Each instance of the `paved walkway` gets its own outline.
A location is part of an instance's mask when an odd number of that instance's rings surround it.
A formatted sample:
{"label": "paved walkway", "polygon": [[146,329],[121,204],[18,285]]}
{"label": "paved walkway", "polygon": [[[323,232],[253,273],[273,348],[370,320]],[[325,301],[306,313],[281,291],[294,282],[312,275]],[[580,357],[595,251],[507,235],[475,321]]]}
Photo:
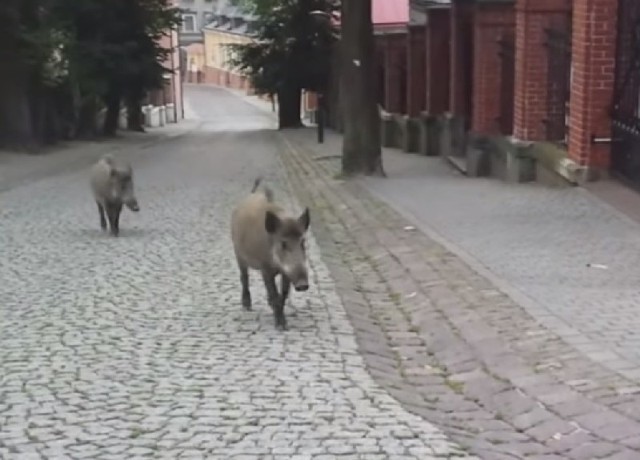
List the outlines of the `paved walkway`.
{"label": "paved walkway", "polygon": [[133,161],[140,214],[124,213],[118,240],[100,232],[98,215],[88,189],[86,161],[78,159],[66,172],[57,169],[47,176],[40,168],[35,181],[24,180],[0,193],[3,215],[0,221],[0,318],[0,459],[197,459],[292,460],[337,458],[371,460],[397,459],[476,458],[465,454],[434,425],[407,410],[370,376],[356,345],[354,329],[314,237],[308,241],[312,286],[306,295],[293,294],[293,308],[289,309],[289,332],[277,332],[258,276],[251,275],[255,312],[245,312],[240,305],[240,284],[228,233],[231,206],[250,189],[254,177],[260,173],[275,190],[278,199],[295,211],[302,205],[292,198],[278,155],[285,149],[268,115],[222,90],[186,87],[193,114],[198,115],[197,129],[189,134],[118,152]]}
{"label": "paved walkway", "polygon": [[[469,179],[453,170],[440,159],[408,154],[388,149],[384,158],[388,179],[366,179],[367,188],[411,220],[422,230],[437,237],[464,260],[480,270],[511,295],[533,316],[593,359],[640,382],[640,225],[582,188],[551,188],[538,185],[512,185],[491,179]],[[331,132],[322,151],[339,153],[341,138]],[[308,136],[311,143],[313,134],[309,129]]]}
{"label": "paved walkway", "polygon": [[[317,145],[313,129],[284,132],[292,147],[287,154],[289,169],[300,178],[298,194],[308,193],[327,225],[319,239],[336,279],[358,336],[358,342],[373,376],[410,410],[441,426],[452,438],[484,459],[640,459],[640,394],[638,362],[632,346],[636,315],[633,259],[637,258],[637,225],[581,189],[548,189],[537,186],[512,186],[489,180],[474,180],[458,176],[439,160],[385,151],[385,165],[390,178],[338,181],[340,137],[329,133],[324,145]],[[599,304],[579,290],[585,285]],[[601,338],[605,336],[621,338],[616,345]],[[588,263],[607,265],[606,269],[586,267]]]}

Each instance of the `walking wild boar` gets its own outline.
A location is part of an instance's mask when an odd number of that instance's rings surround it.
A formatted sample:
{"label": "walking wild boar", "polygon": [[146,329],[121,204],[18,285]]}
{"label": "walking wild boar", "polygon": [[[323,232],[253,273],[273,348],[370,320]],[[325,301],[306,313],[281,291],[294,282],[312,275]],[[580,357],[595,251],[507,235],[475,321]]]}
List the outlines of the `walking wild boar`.
{"label": "walking wild boar", "polygon": [[[310,213],[307,207],[298,218],[289,215],[280,207],[274,203],[272,191],[268,188],[259,189],[261,178],[257,178],[250,194],[233,210],[231,222],[231,233],[235,254],[239,268],[242,288],[242,305],[247,310],[251,310],[251,296],[249,288],[248,269],[260,270],[266,289],[269,304],[273,310],[276,328],[283,330],[287,328],[284,312],[284,308],[292,283],[296,291],[306,291],[309,286],[305,244],[305,236],[310,224]],[[275,279],[280,274],[281,288],[279,294]]]}
{"label": "walking wild boar", "polygon": [[105,212],[109,222],[111,233],[114,237],[119,235],[119,219],[123,204],[136,213],[140,209],[134,193],[132,166],[127,162],[122,160],[117,160],[112,156],[108,154],[102,157],[91,169],[90,183],[94,198],[97,204],[100,218],[100,225],[103,230],[107,230],[107,222],[105,218]]}

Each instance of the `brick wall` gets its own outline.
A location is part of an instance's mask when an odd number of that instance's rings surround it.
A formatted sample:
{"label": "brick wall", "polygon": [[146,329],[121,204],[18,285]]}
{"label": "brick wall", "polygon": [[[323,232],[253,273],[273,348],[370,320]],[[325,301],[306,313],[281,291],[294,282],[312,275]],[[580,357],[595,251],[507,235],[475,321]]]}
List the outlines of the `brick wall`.
{"label": "brick wall", "polygon": [[569,152],[570,157],[581,165],[596,169],[608,169],[610,164],[610,146],[605,144],[593,145],[590,136],[607,137],[611,136],[611,122],[609,114],[613,93],[615,65],[617,20],[616,1],[606,0],[575,0],[573,16],[573,34],[572,59],[573,71],[570,109]]}
{"label": "brick wall", "polygon": [[425,107],[427,112],[434,114],[440,114],[449,110],[450,106],[450,55],[451,51],[450,16],[450,9],[433,9],[428,12],[428,22],[425,39],[426,43],[426,102]]}
{"label": "brick wall", "polygon": [[414,26],[409,28],[408,34],[406,35],[408,59],[407,68],[407,113],[413,117],[418,116],[426,107],[426,30],[424,26]]}
{"label": "brick wall", "polygon": [[238,90],[243,90],[249,92],[253,91],[248,79],[236,73],[223,69],[215,68],[208,66],[206,66],[203,73],[202,82],[216,85]]}
{"label": "brick wall", "polygon": [[[471,128],[474,132],[485,134],[511,134],[511,132],[502,132],[501,118],[504,107],[513,106],[513,93],[505,90],[513,86],[513,75],[507,75],[503,71],[503,64],[507,65],[506,58],[500,56],[501,48],[500,41],[509,37],[513,37],[515,21],[513,5],[508,3],[497,4],[477,5],[474,17],[474,42],[473,89],[472,117]],[[506,79],[511,79],[511,81],[502,81]],[[509,113],[503,114],[508,117]]]}
{"label": "brick wall", "polygon": [[546,139],[546,130],[544,122],[548,114],[547,99],[547,60],[548,52],[545,46],[546,38],[545,28],[557,27],[565,23],[571,10],[571,0],[516,0],[516,49],[515,82],[514,135],[517,139],[537,141]]}

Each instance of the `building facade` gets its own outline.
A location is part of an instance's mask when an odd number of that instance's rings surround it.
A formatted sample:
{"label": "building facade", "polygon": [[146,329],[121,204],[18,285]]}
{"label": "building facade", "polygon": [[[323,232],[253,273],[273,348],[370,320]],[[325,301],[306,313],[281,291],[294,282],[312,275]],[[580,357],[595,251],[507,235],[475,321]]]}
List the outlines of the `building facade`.
{"label": "building facade", "polygon": [[376,24],[380,87],[379,101],[386,111],[414,116],[424,112],[434,115],[449,114],[460,120],[467,132],[474,135],[506,138],[515,145],[535,145],[559,158],[558,162],[571,171],[572,180],[582,181],[615,174],[640,186],[640,43],[636,31],[640,29],[640,0],[374,0],[386,14],[400,18],[405,10],[404,21],[394,21],[393,27]]}
{"label": "building facade", "polygon": [[[153,91],[148,95],[149,103],[158,106],[165,106],[169,104],[173,104],[173,109],[172,120],[178,121],[184,118],[183,79],[183,73],[179,42],[179,30],[173,29],[162,37],[160,43],[163,48],[170,51],[163,65],[168,71],[164,77],[164,87],[159,90]],[[173,0],[176,7],[178,0]]]}
{"label": "building facade", "polygon": [[213,18],[214,12],[219,6],[219,0],[179,0],[178,5],[181,11],[182,24],[179,32],[179,42],[180,46],[187,46],[193,43],[203,43],[203,29]]}
{"label": "building facade", "polygon": [[218,9],[215,13],[212,21],[204,29],[204,55],[202,72],[204,76],[201,81],[235,89],[250,90],[248,80],[232,65],[233,53],[233,45],[250,43],[253,38],[253,22],[255,18],[236,7],[227,6]]}

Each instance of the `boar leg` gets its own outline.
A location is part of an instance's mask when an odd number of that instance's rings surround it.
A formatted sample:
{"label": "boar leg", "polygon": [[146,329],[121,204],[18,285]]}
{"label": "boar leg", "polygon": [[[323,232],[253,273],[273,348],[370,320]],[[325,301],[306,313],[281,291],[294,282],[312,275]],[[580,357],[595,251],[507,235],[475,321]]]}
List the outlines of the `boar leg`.
{"label": "boar leg", "polygon": [[290,280],[283,274],[281,274],[281,293],[275,311],[276,318],[276,322],[282,329],[286,329],[286,320],[284,312],[284,308],[287,300],[289,296],[291,284]]}
{"label": "boar leg", "polygon": [[117,232],[119,233],[119,222],[123,205],[118,205],[115,216],[115,227]]}
{"label": "boar leg", "polygon": [[238,261],[238,264],[240,272],[240,277],[242,288],[242,305],[246,311],[251,311],[252,305],[251,294],[249,288],[249,277],[248,270],[247,266]]}
{"label": "boar leg", "polygon": [[103,206],[99,203],[97,203],[98,208],[99,212],[101,229],[103,230],[103,231],[107,229],[107,222],[105,216],[105,211]]}
{"label": "boar leg", "polygon": [[276,284],[275,277],[275,273],[270,271],[263,271],[262,273],[265,286],[267,293],[269,303],[273,310],[276,324],[276,328],[284,329],[286,325],[281,321],[284,319],[283,315],[277,313],[281,310],[279,306],[281,303]]}
{"label": "boar leg", "polygon": [[263,271],[262,274],[267,294],[268,305],[274,310],[277,302],[278,296],[277,288],[275,282],[275,274],[270,271]]}
{"label": "boar leg", "polygon": [[122,204],[108,203],[106,211],[109,222],[111,229],[111,233],[114,237],[119,235],[119,216],[122,208]]}

